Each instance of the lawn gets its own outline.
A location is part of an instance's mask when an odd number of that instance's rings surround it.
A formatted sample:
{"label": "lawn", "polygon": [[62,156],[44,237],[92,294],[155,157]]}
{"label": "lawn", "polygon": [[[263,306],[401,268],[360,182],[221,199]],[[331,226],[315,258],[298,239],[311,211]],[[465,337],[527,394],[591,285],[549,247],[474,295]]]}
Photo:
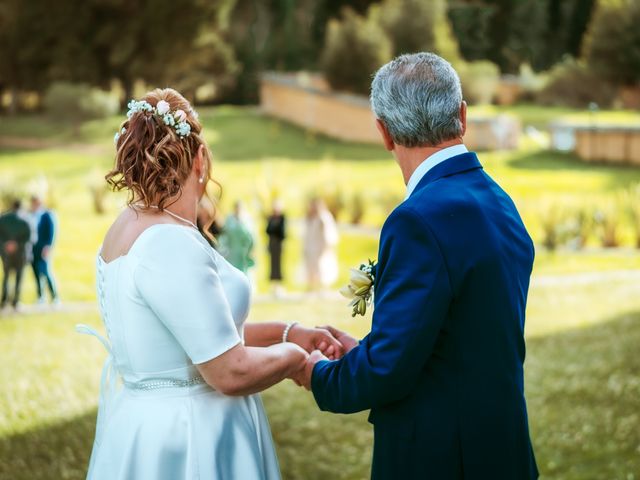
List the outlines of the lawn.
{"label": "lawn", "polygon": [[[112,136],[121,118],[86,122],[79,138],[71,138],[68,129],[39,115],[2,121],[0,140],[0,193],[29,190],[47,182],[61,225],[54,265],[68,311],[0,318],[0,479],[83,479],[94,427],[99,375],[104,353],[96,340],[73,333],[74,323],[101,324],[94,309],[74,302],[94,302],[94,258],[106,229],[125,201],[121,194],[108,195],[105,215],[94,214],[89,188],[110,166],[113,154]],[[626,224],[624,248],[600,249],[593,235],[586,250],[549,253],[539,246],[528,307],[526,375],[531,427],[540,469],[545,479],[636,479],[640,477],[640,358],[636,353],[640,335],[640,259]],[[274,191],[283,197],[292,224],[284,255],[288,290],[302,290],[300,270],[302,219],[306,200],[313,192],[342,196],[348,205],[355,194],[362,195],[367,206],[361,228],[347,227],[348,207],[342,214],[341,240],[338,251],[342,272],[338,285],[346,280],[347,267],[376,256],[378,230],[389,210],[404,197],[400,170],[381,147],[345,143],[310,134],[285,123],[262,117],[257,110],[221,107],[200,112],[214,156],[214,176],[225,185],[221,207],[224,213],[235,199],[244,199],[253,215],[258,234],[264,227],[260,212],[266,198]],[[360,479],[368,477],[372,435],[365,415],[335,416],[318,412],[310,396],[287,381],[264,394],[285,479]],[[480,153],[485,169],[511,193],[536,241],[541,241],[541,221],[549,205],[568,207],[602,203],[640,182],[640,169],[584,164],[571,155],[547,152],[527,141],[519,151]],[[352,320],[343,301],[326,298],[293,299],[277,302],[260,295],[250,315],[253,322],[274,319],[296,320],[310,325],[331,322],[361,336],[367,332],[369,318]],[[500,110],[520,116],[522,122],[542,128],[556,116],[585,116],[581,112],[533,107],[516,107]],[[265,238],[257,234],[257,292],[267,292]],[[634,120],[634,113],[603,112],[603,118]],[[34,300],[33,283],[29,275],[25,287],[25,302]]]}
{"label": "lawn", "polygon": [[[346,143],[307,133],[288,124],[261,116],[257,110],[221,107],[202,110],[201,115],[214,157],[213,175],[224,185],[220,209],[224,216],[234,200],[243,199],[253,215],[257,237],[256,256],[258,265],[255,274],[259,291],[267,291],[267,258],[261,211],[274,191],[284,199],[292,227],[285,249],[285,271],[288,289],[300,289],[301,222],[307,200],[314,192],[342,198],[347,205],[338,220],[349,221],[349,206],[355,194],[365,199],[364,224],[369,228],[343,230],[338,255],[344,267],[376,255],[378,229],[391,209],[402,200],[404,188],[399,170],[387,152],[378,146]],[[112,137],[120,119],[116,117],[85,123],[79,138],[70,140],[68,131],[38,115],[4,122],[9,132],[0,134],[0,146],[8,140],[27,137],[30,132],[42,143],[38,148],[0,148],[0,191],[25,190],[46,182],[59,215],[59,241],[55,263],[63,297],[69,300],[93,300],[93,259],[106,229],[124,203],[124,195],[110,194],[106,200],[107,214],[94,214],[90,189],[110,167],[113,155]],[[640,183],[640,169],[582,163],[571,155],[549,152],[524,142],[525,146],[517,151],[480,153],[486,170],[500,182],[515,200],[530,231],[536,240],[541,240],[541,221],[550,206],[573,208],[606,203],[627,188]],[[628,268],[637,267],[640,263],[634,252],[571,252],[571,270],[592,270],[592,263],[604,268],[609,261],[617,265],[628,263]],[[506,111],[528,118],[541,118],[543,109],[516,107]],[[539,274],[549,266],[557,272],[557,259],[541,252],[538,264]],[[632,245],[630,227],[621,223],[627,245]],[[33,299],[33,286],[27,282],[25,299]],[[552,111],[546,114],[579,115],[568,110]],[[345,267],[339,283],[345,282],[347,272]]]}

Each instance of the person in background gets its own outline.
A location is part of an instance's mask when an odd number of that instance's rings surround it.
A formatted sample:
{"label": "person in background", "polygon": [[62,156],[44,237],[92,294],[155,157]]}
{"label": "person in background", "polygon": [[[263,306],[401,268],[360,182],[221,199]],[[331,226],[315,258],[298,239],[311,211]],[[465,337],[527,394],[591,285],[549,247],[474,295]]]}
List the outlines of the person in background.
{"label": "person in background", "polygon": [[281,283],[283,279],[282,270],[282,254],[283,242],[286,237],[286,219],[283,210],[283,206],[281,200],[277,200],[273,202],[272,213],[268,217],[266,231],[269,240],[268,247],[270,258],[270,280],[274,285],[274,292],[277,296],[281,293],[282,289]]}
{"label": "person in background", "polygon": [[196,222],[198,229],[203,236],[212,247],[218,249],[217,241],[222,232],[222,227],[219,222],[217,211],[212,201],[205,197],[200,200],[198,207],[197,220]]}
{"label": "person in background", "polygon": [[52,211],[46,208],[41,197],[37,195],[32,195],[31,202],[32,225],[35,230],[35,241],[33,247],[33,253],[32,264],[38,296],[38,303],[43,304],[45,300],[44,292],[42,284],[43,278],[48,288],[51,298],[51,302],[55,305],[59,303],[55,280],[52,272],[51,265],[52,251],[56,234],[56,224],[55,217]]}
{"label": "person in background", "polygon": [[248,273],[250,268],[255,265],[252,254],[254,243],[253,235],[251,231],[250,222],[241,201],[236,201],[234,205],[233,213],[226,218],[220,238],[220,247],[221,251],[227,260],[234,266],[243,272]]}
{"label": "person in background", "polygon": [[338,265],[335,247],[338,242],[338,232],[334,218],[320,198],[313,198],[310,202],[305,224],[304,245],[303,255],[309,291],[317,290],[320,286],[327,287],[336,281],[338,274]]}
{"label": "person in background", "polygon": [[3,269],[2,294],[0,305],[0,309],[4,309],[9,299],[9,278],[12,273],[15,277],[14,292],[11,300],[11,304],[16,311],[19,306],[22,277],[24,268],[30,257],[30,253],[31,228],[21,211],[21,200],[16,200],[11,204],[11,209],[0,217],[0,255],[2,259]]}

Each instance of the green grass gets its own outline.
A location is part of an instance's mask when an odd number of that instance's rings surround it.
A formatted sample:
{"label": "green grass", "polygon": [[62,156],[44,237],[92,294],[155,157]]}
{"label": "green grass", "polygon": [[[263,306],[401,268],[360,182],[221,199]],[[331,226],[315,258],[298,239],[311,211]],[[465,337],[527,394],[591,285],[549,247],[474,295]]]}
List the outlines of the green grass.
{"label": "green grass", "polygon": [[[638,415],[638,400],[640,393],[640,358],[636,353],[640,335],[640,297],[631,294],[636,285],[612,282],[604,290],[600,284],[582,285],[532,285],[527,322],[528,352],[526,380],[532,434],[542,478],[575,480],[626,479],[640,470]],[[100,325],[96,314],[63,313],[0,319],[0,362],[5,365],[0,374],[0,459],[0,480],[82,479],[91,447],[103,349],[95,339],[75,334],[72,327],[77,321]],[[288,381],[265,392],[264,398],[285,479],[319,480],[328,477],[347,480],[368,478],[373,433],[364,413],[348,416],[319,413],[310,395]],[[351,319],[344,302],[324,300],[279,303],[256,303],[249,318],[253,321],[274,319],[299,320],[309,325],[331,322],[358,335],[366,334],[370,318]]]}
{"label": "green grass", "polygon": [[[640,297],[637,286],[638,277],[624,273],[640,269],[640,256],[626,230],[626,248],[603,250],[592,246],[582,251],[561,250],[553,254],[538,248],[528,308],[528,356],[526,371],[532,433],[543,479],[636,479],[640,468],[640,364],[636,352],[640,336]],[[404,190],[399,170],[387,152],[378,146],[350,144],[307,133],[288,124],[262,117],[256,110],[222,107],[200,112],[214,156],[214,175],[225,185],[221,208],[224,213],[235,199],[244,199],[253,214],[258,234],[256,250],[258,291],[266,292],[266,241],[259,212],[265,197],[275,190],[284,198],[291,226],[285,249],[285,273],[289,290],[301,290],[301,223],[306,199],[313,192],[340,191],[348,201],[356,192],[367,200],[363,230],[343,229],[338,251],[341,268],[340,284],[346,281],[348,267],[377,255],[377,230],[394,204],[402,199]],[[73,325],[79,321],[99,325],[98,314],[71,312],[0,318],[0,463],[0,479],[83,479],[93,434],[99,375],[104,353],[96,340],[74,334]],[[10,190],[28,191],[47,179],[61,225],[54,263],[63,301],[94,301],[94,258],[106,229],[125,202],[123,195],[113,194],[107,198],[107,214],[95,215],[88,187],[110,167],[113,154],[112,137],[122,117],[85,123],[78,138],[73,138],[69,129],[37,115],[3,121],[2,138],[37,138],[41,143],[28,148],[0,147],[0,193]],[[368,477],[372,436],[365,414],[340,416],[318,412],[310,395],[285,382],[264,394],[285,479],[360,479]],[[486,170],[513,196],[533,237],[539,240],[541,217],[551,203],[571,208],[602,203],[640,181],[640,169],[582,163],[571,155],[547,152],[526,142],[518,152],[484,152],[480,156]],[[344,302],[322,299],[257,302],[250,320],[290,319],[313,325],[331,322],[358,335],[366,334],[370,318],[352,320]],[[523,123],[543,128],[555,117],[586,114],[570,110],[519,106],[493,111],[507,111],[519,116]],[[606,112],[602,117],[635,122],[632,112]],[[32,275],[27,275],[24,300],[29,304],[34,298]]]}
{"label": "green grass", "polygon": [[[220,107],[202,110],[201,116],[214,156],[214,175],[224,186],[221,209],[223,215],[235,199],[244,199],[254,216],[258,238],[256,253],[258,264],[256,275],[260,292],[267,289],[267,257],[260,210],[271,193],[280,192],[293,225],[302,218],[307,198],[313,193],[340,192],[348,204],[355,193],[362,195],[366,202],[364,224],[379,227],[394,204],[402,200],[404,189],[399,169],[388,153],[378,146],[345,143],[305,132],[286,123],[263,117],[254,109]],[[29,190],[33,184],[46,180],[50,186],[61,224],[55,267],[61,285],[63,297],[70,300],[92,300],[93,259],[105,231],[124,203],[123,195],[110,194],[107,201],[108,211],[103,217],[93,213],[89,187],[109,169],[113,157],[112,135],[122,117],[115,117],[86,123],[81,130],[82,136],[69,145],[69,130],[60,125],[51,125],[44,117],[26,116],[5,123],[10,127],[5,137],[35,135],[56,144],[42,149],[0,148],[0,188]],[[485,152],[480,155],[486,171],[496,178],[514,198],[532,235],[537,239],[541,238],[540,223],[548,204],[558,204],[575,208],[588,204],[598,205],[627,187],[640,183],[640,170],[628,167],[585,164],[571,155],[549,152],[526,144],[521,150],[510,152]],[[376,235],[343,234],[339,254],[342,265],[351,265],[376,255]],[[300,228],[294,226],[285,249],[285,271],[288,289],[300,289]],[[566,110],[519,107],[509,107],[524,119],[568,114]],[[620,264],[627,260],[637,266],[636,256],[626,253],[609,255]],[[590,269],[591,255],[573,255],[587,266],[571,268]],[[25,299],[32,299],[33,286],[28,282]],[[632,244],[629,227],[625,227],[625,242]],[[346,221],[349,214],[346,210],[340,219]],[[340,281],[346,280],[346,268]]]}

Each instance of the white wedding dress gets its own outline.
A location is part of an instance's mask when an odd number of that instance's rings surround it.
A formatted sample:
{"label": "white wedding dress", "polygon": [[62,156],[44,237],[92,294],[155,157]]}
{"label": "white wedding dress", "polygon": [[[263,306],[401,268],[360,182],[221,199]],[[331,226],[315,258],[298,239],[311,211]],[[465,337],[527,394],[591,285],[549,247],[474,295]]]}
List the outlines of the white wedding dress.
{"label": "white wedding dress", "polygon": [[[157,224],[144,231],[126,255],[107,263],[97,256],[98,294],[101,312],[109,340],[101,339],[110,353],[104,368],[96,434],[87,478],[91,480],[227,480],[280,479],[280,473],[269,427],[259,395],[232,397],[223,395],[207,385],[194,366],[219,356],[242,341],[243,327],[250,304],[250,287],[246,277],[215,252],[194,228],[172,224]],[[91,328],[79,325],[79,332],[97,335]]]}

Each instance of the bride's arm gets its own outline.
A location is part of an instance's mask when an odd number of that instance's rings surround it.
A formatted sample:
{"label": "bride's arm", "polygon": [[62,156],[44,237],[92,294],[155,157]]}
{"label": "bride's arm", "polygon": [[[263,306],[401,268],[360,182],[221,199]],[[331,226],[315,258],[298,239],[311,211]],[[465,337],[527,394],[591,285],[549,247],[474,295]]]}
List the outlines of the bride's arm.
{"label": "bride's arm", "polygon": [[294,376],[304,369],[308,355],[303,349],[295,344],[289,342],[276,344],[268,347],[252,347],[239,344],[212,360],[196,365],[200,373],[208,384],[225,395],[234,396],[244,396],[262,391],[274,385],[287,378]]}
{"label": "bride's arm", "polygon": [[[328,329],[324,328],[309,328],[294,322],[287,333],[287,341],[294,343],[301,347],[309,353],[317,349],[330,359],[334,359],[341,358],[344,353],[344,348],[340,341],[336,339]],[[288,324],[281,322],[262,322],[260,323],[246,323],[244,330],[245,345],[249,346],[260,347],[265,347],[277,344],[283,342],[283,334]]]}

